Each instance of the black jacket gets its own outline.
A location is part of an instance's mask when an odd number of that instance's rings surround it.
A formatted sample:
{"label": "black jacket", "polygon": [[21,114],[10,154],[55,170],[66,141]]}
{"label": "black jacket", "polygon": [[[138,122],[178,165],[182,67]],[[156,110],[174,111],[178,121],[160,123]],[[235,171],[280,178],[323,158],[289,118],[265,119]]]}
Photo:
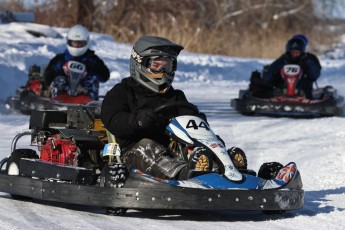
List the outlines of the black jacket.
{"label": "black jacket", "polygon": [[[138,125],[136,119],[136,114],[141,110],[145,108],[149,108],[153,109],[168,102],[188,102],[184,94],[181,90],[176,90],[171,87],[167,92],[163,94],[151,92],[138,83],[133,78],[129,77],[124,79],[113,87],[106,95],[102,103],[101,114],[102,121],[105,127],[113,134],[114,134],[122,149],[129,147],[144,138],[148,138],[166,146],[169,144],[169,138],[165,133],[165,128],[167,124],[164,118],[164,113],[162,119],[157,120],[156,124],[148,129],[141,129]],[[168,109],[165,113],[165,117],[168,113],[170,117],[185,114],[191,114],[190,108],[182,107]],[[203,114],[199,114],[205,119],[206,119]]]}

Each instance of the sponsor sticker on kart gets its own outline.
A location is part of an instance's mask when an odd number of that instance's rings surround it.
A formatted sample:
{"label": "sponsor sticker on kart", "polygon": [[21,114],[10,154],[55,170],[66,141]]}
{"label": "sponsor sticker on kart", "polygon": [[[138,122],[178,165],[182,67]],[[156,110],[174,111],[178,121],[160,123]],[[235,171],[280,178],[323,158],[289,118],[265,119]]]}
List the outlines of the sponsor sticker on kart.
{"label": "sponsor sticker on kart", "polygon": [[103,156],[120,156],[121,151],[120,150],[119,145],[116,143],[109,143],[105,145],[103,151]]}

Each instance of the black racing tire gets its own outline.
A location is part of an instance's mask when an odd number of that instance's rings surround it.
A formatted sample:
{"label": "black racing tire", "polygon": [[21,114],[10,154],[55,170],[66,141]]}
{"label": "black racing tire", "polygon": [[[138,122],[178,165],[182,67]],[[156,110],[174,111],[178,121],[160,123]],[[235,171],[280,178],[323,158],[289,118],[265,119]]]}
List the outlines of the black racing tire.
{"label": "black racing tire", "polygon": [[3,169],[3,166],[7,164],[8,157],[3,158],[0,162],[0,172],[3,173],[4,173],[6,169],[7,168]]}
{"label": "black racing tire", "polygon": [[[101,172],[100,179],[100,187],[109,187],[120,188],[124,186],[126,180],[129,175],[129,173],[125,165],[118,163],[111,163],[104,166]],[[116,207],[106,207],[105,209],[107,214],[110,215],[116,216],[120,216],[124,215],[127,211],[127,209],[126,208]]]}
{"label": "black racing tire", "polygon": [[35,150],[31,149],[17,149],[13,151],[10,156],[7,160],[6,169],[6,173],[9,175],[21,175],[20,170],[19,172],[20,166],[20,159],[24,158],[37,159],[39,158]]}
{"label": "black racing tire", "polygon": [[258,172],[258,177],[268,180],[275,178],[280,169],[284,167],[281,163],[277,162],[267,162],[263,164],[262,164]]}
{"label": "black racing tire", "polygon": [[[6,172],[8,175],[21,176],[25,176],[20,173],[20,159],[25,158],[36,159],[40,158],[39,157],[35,151],[31,149],[17,149],[12,152],[10,157],[7,159],[6,168]],[[12,194],[11,193],[12,198],[19,200],[30,200],[31,198],[29,197]]]}

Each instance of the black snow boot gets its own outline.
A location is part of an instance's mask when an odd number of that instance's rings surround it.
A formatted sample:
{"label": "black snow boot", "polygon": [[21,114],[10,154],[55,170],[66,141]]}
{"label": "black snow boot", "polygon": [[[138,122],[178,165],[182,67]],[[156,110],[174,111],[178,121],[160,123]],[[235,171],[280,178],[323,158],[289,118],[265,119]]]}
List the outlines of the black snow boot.
{"label": "black snow boot", "polygon": [[206,149],[202,148],[195,148],[191,154],[190,154],[187,167],[183,168],[180,172],[178,178],[180,180],[184,180],[189,179],[194,177],[212,172],[213,166],[213,161],[212,157]]}
{"label": "black snow boot", "polygon": [[245,154],[243,150],[237,147],[233,147],[227,150],[227,151],[233,163],[237,170],[241,171],[242,170],[247,170],[247,159]]}

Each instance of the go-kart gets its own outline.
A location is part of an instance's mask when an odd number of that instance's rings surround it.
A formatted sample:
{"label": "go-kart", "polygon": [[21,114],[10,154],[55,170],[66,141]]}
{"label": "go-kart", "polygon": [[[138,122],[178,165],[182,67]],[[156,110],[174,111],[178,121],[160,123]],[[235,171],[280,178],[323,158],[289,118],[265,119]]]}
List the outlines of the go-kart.
{"label": "go-kart", "polygon": [[[166,133],[171,137],[170,151],[172,157],[180,157],[188,161],[188,153],[195,150],[202,151],[210,157],[207,166],[208,170],[202,170],[190,169],[188,179],[183,180],[158,178],[135,169],[129,172],[121,162],[121,153],[115,137],[104,129],[99,119],[95,118],[95,107],[80,106],[69,106],[66,111],[33,111],[30,118],[29,131],[20,133],[12,140],[12,153],[0,162],[0,191],[10,193],[14,199],[35,199],[93,206],[106,207],[108,213],[115,215],[123,215],[127,209],[176,209],[199,210],[257,210],[269,213],[280,213],[301,208],[304,204],[304,193],[300,174],[295,163],[291,162],[284,166],[276,162],[269,162],[262,165],[257,176],[255,171],[242,167],[236,166],[235,162],[246,162],[246,157],[243,151],[227,151],[224,143],[215,135],[206,121],[195,115],[185,115],[165,119],[169,121],[166,127]],[[16,149],[17,141],[24,135],[31,135],[31,146],[38,147],[38,153],[31,148]],[[158,114],[169,107],[184,106],[196,111],[196,107],[188,103],[172,103],[161,106],[155,110]]]}
{"label": "go-kart", "polygon": [[64,72],[65,72],[68,85],[68,91],[60,93],[57,96],[51,97],[50,89],[45,87],[44,78],[42,72],[43,68],[36,65],[31,66],[30,69],[27,83],[16,90],[16,94],[6,99],[6,109],[28,115],[34,110],[41,109],[46,109],[57,110],[66,109],[66,104],[81,104],[85,105],[92,104],[97,104],[97,101],[93,100],[89,95],[81,92],[81,82],[86,73],[85,64],[74,61],[70,61],[64,64]]}
{"label": "go-kart", "polygon": [[231,106],[243,115],[263,115],[281,117],[315,117],[338,116],[342,115],[343,111],[343,97],[337,95],[336,89],[331,86],[320,87],[312,90],[312,99],[306,97],[305,92],[296,88],[296,86],[303,75],[302,68],[298,65],[285,65],[281,71],[281,76],[284,82],[284,87],[280,88],[272,88],[265,86],[260,86],[262,79],[262,74],[258,71],[252,72],[251,81],[249,89],[239,91],[239,97],[231,100]]}

